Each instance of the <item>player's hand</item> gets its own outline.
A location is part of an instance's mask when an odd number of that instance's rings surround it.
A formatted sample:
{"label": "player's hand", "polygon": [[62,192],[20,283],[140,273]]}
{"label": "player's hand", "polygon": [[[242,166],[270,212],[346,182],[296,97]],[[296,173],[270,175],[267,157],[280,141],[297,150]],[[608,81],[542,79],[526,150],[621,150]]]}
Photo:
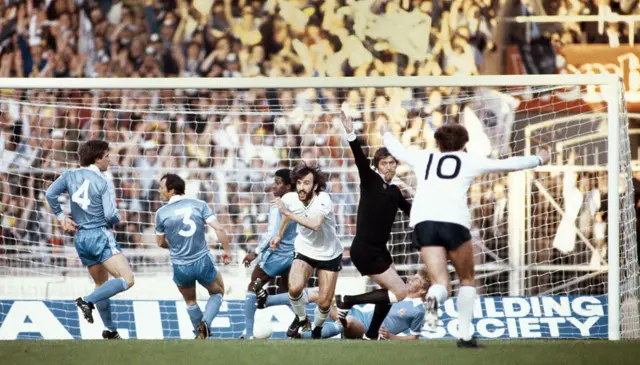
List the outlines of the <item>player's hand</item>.
{"label": "player's hand", "polygon": [[353,123],[352,118],[346,115],[344,108],[342,108],[340,112],[340,117],[345,130],[348,133],[352,133],[354,129],[353,127]]}
{"label": "player's hand", "polygon": [[550,160],[550,154],[548,150],[546,149],[542,149],[538,154],[538,155],[542,160],[542,165],[547,164]]}
{"label": "player's hand", "polygon": [[275,249],[280,246],[279,245],[281,240],[281,237],[279,236],[274,236],[270,241],[270,248]]}
{"label": "player's hand", "polygon": [[222,261],[224,265],[227,265],[231,263],[232,262],[232,258],[230,250],[225,250],[222,256]]}
{"label": "player's hand", "polygon": [[251,262],[257,258],[257,254],[254,252],[249,252],[244,258],[242,262],[246,268],[247,267],[251,264]]}
{"label": "player's hand", "polygon": [[285,206],[284,202],[279,198],[277,198],[271,201],[271,205],[278,208],[283,215],[287,215],[286,214],[288,211]]}
{"label": "player's hand", "polygon": [[382,338],[386,339],[389,339],[389,334],[386,328],[382,327],[381,326],[379,330],[379,334]]}
{"label": "player's hand", "polygon": [[73,233],[77,232],[77,228],[78,226],[71,218],[67,217],[65,217],[65,218],[62,222],[62,227],[64,231],[69,233]]}
{"label": "player's hand", "polygon": [[379,123],[379,131],[382,136],[389,132],[390,134],[391,130],[386,121],[382,120],[380,120]]}

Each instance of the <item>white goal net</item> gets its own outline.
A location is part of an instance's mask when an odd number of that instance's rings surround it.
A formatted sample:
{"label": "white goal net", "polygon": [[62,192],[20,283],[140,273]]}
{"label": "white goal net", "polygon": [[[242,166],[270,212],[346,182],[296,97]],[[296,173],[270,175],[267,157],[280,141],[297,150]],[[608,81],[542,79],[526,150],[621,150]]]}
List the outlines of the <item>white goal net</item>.
{"label": "white goal net", "polygon": [[[339,119],[340,107],[347,105],[368,156],[382,145],[377,123],[385,119],[402,142],[411,148],[433,148],[435,128],[447,123],[463,123],[470,132],[469,152],[499,157],[535,154],[541,147],[552,150],[552,164],[533,171],[482,176],[472,185],[469,196],[480,301],[473,318],[477,333],[484,338],[542,337],[639,337],[638,294],[638,266],[632,160],[637,160],[638,143],[628,137],[640,131],[629,127],[624,101],[611,77],[583,79],[557,77],[502,77],[338,79],[241,79],[209,80],[199,79],[73,80],[37,79],[0,81],[0,161],[0,338],[97,338],[102,329],[99,323],[89,326],[78,314],[72,300],[91,291],[94,285],[76,255],[72,236],[63,233],[44,199],[44,191],[64,170],[78,167],[77,147],[86,140],[101,139],[110,142],[112,161],[108,176],[115,184],[121,220],[114,233],[135,271],[136,286],[112,300],[115,321],[125,338],[191,338],[190,325],[182,299],[173,283],[168,251],[156,247],[153,216],[162,203],[157,191],[159,178],[165,173],[176,172],[187,181],[186,195],[207,201],[232,237],[233,264],[219,267],[226,282],[225,304],[213,327],[216,337],[237,338],[243,330],[242,302],[253,267],[246,268],[240,263],[265,232],[274,171],[307,160],[315,160],[329,176],[328,192],[332,195],[339,236],[346,248],[337,292],[355,294],[373,287],[349,262],[349,246],[355,230],[359,188],[358,174]],[[398,270],[405,277],[413,274],[422,266],[412,246],[408,217],[399,211],[388,246]],[[425,338],[446,338],[454,335],[455,305],[451,298],[443,308],[442,326],[435,333],[423,331]],[[396,181],[408,198],[414,194],[416,176],[400,164]],[[274,332],[283,331],[290,320],[285,306],[274,313]],[[213,253],[221,252],[212,231],[208,236]]]}

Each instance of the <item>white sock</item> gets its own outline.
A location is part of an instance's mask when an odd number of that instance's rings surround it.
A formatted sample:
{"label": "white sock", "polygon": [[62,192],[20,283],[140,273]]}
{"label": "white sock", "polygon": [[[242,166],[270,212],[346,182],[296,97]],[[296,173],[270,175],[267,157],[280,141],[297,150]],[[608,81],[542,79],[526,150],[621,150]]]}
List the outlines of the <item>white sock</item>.
{"label": "white sock", "polygon": [[325,312],[321,310],[317,305],[314,311],[314,326],[317,327],[321,327],[324,323],[328,317],[330,313],[330,308]]}
{"label": "white sock", "polygon": [[302,293],[297,297],[299,298],[293,298],[290,296],[289,298],[295,314],[297,315],[299,320],[303,320],[306,318],[305,303],[304,294]]}
{"label": "white sock", "polygon": [[427,294],[427,297],[432,296],[430,297],[435,297],[437,301],[439,304],[443,304],[444,302],[447,298],[448,297],[448,293],[447,289],[444,285],[440,284],[434,284],[429,287]]}
{"label": "white sock", "polygon": [[388,290],[388,295],[390,303],[397,303],[398,301],[397,297],[392,292]]}
{"label": "white sock", "polygon": [[475,300],[477,296],[477,292],[475,286],[461,286],[458,293],[457,302],[457,309],[459,316],[459,322],[458,329],[460,338],[466,341],[470,340],[472,336],[471,329],[471,325]]}

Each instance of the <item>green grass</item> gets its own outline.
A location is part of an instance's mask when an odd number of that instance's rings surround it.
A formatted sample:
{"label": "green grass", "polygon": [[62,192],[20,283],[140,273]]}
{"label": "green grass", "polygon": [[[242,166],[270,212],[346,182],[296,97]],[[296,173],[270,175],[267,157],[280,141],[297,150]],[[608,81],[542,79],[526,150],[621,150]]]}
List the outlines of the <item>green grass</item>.
{"label": "green grass", "polygon": [[392,341],[376,342],[326,340],[321,341],[285,340],[257,341],[223,340],[197,341],[166,340],[162,341],[147,340],[99,341],[0,341],[0,364],[14,365],[23,364],[43,365],[48,364],[81,365],[114,364],[125,364],[129,365],[144,364],[154,365],[169,364],[290,365],[328,364],[399,365],[421,364],[446,365],[554,364],[573,365],[593,365],[640,364],[640,341],[623,341],[619,342],[566,340],[510,341],[484,341],[487,347],[483,349],[457,349],[453,341]]}

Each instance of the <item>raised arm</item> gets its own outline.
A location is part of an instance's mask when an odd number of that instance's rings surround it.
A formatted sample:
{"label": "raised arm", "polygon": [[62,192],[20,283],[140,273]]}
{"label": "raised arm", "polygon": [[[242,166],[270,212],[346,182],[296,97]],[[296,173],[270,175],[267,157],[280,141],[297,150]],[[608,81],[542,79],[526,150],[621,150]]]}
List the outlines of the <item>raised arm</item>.
{"label": "raised arm", "polygon": [[104,216],[109,226],[110,225],[118,224],[121,220],[117,207],[116,202],[115,188],[112,182],[108,181],[105,190],[102,195],[102,201]]}
{"label": "raised arm", "polygon": [[411,166],[415,165],[414,157],[415,157],[413,153],[403,146],[401,142],[393,135],[388,127],[385,122],[381,122],[381,133],[383,136],[383,143],[385,146],[394,157],[400,161]]}
{"label": "raised arm", "polygon": [[352,118],[346,115],[342,109],[341,111],[341,120],[347,135],[347,140],[353,153],[355,162],[358,170],[361,183],[366,184],[374,180],[376,175],[370,167],[369,162],[361,147],[360,142],[355,135],[353,125]]}

